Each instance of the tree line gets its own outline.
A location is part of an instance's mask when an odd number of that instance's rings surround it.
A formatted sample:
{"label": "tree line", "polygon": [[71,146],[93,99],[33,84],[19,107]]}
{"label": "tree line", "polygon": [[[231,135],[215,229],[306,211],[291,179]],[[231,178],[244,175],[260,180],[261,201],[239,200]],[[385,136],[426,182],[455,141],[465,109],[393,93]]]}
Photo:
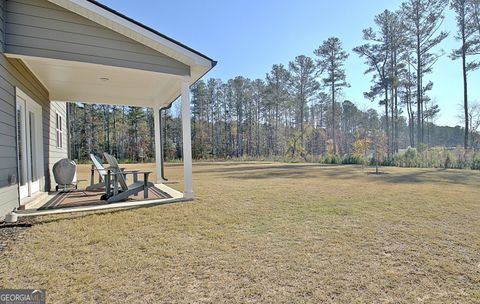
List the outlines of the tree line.
{"label": "tree line", "polygon": [[136,162],[154,159],[154,128],[153,113],[150,109],[144,108],[123,106],[101,105],[82,103],[67,103],[69,146],[69,158],[84,161],[89,160],[89,154],[94,153],[101,154],[105,152],[111,153],[123,161],[131,161]]}
{"label": "tree line", "polygon": [[[479,68],[477,57],[480,53],[480,27],[479,16],[480,0],[407,0],[395,11],[384,10],[373,19],[373,26],[362,31],[364,43],[354,48],[352,52],[364,60],[366,67],[365,74],[371,76],[371,86],[364,93],[364,97],[382,106],[381,114],[373,109],[361,109],[345,98],[342,89],[349,86],[344,64],[351,54],[344,49],[338,37],[327,38],[310,56],[300,54],[287,64],[274,64],[264,79],[249,79],[241,76],[225,81],[218,79],[199,80],[191,89],[192,135],[193,156],[197,159],[254,157],[261,158],[301,158],[314,162],[325,154],[352,155],[361,150],[376,150],[390,158],[404,148],[442,145],[449,147],[461,145],[465,148],[478,147],[478,129],[480,125],[480,106],[468,102],[468,75]],[[85,159],[90,151],[108,151],[125,160],[142,161],[154,158],[154,142],[153,115],[150,109],[116,106],[70,103],[69,108],[71,158]],[[428,78],[440,57],[447,55],[461,64],[464,85],[462,127],[439,127],[433,122],[441,109],[429,95],[434,85]],[[178,111],[167,111],[163,117],[165,155],[167,159],[181,158],[181,122]],[[459,46],[448,53],[439,49],[448,34],[442,27],[445,12],[449,7],[455,14],[457,27],[454,35]]]}

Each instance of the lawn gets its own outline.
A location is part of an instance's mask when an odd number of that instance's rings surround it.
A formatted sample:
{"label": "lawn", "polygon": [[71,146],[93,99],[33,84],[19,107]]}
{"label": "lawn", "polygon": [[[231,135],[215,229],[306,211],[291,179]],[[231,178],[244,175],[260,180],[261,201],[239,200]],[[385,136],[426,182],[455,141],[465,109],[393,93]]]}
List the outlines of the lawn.
{"label": "lawn", "polygon": [[[46,288],[49,303],[85,302],[154,303],[474,303],[480,303],[480,172],[451,170],[382,168],[385,174],[373,175],[359,167],[268,163],[194,163],[194,185],[197,198],[192,202],[110,213],[48,217],[38,218],[36,224],[26,231],[21,240],[10,246],[1,256],[0,286],[20,288]],[[170,164],[165,171],[173,187],[181,189],[182,166]],[[85,167],[80,171],[86,175],[89,169]]]}

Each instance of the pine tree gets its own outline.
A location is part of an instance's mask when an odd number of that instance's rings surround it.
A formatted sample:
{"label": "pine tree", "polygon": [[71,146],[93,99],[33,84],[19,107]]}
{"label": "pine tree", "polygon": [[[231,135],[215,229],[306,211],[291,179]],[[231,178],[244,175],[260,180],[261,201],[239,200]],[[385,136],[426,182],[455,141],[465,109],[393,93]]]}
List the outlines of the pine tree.
{"label": "pine tree", "polygon": [[288,107],[290,103],[289,84],[291,75],[287,69],[281,64],[273,65],[271,71],[266,76],[266,85],[265,94],[266,100],[265,104],[267,113],[266,114],[266,122],[268,138],[267,143],[267,150],[269,155],[278,155],[280,151],[279,143],[280,139],[280,125],[282,122],[283,113]]}
{"label": "pine tree", "polygon": [[461,59],[462,64],[464,111],[464,121],[465,125],[464,142],[464,149],[468,148],[469,144],[469,116],[468,109],[469,111],[468,96],[468,73],[476,69],[480,66],[480,62],[470,61],[469,62],[467,57],[479,54],[479,50],[475,36],[477,33],[477,29],[475,26],[475,19],[479,17],[475,15],[475,6],[471,4],[472,0],[452,0],[450,6],[456,15],[457,31],[456,40],[460,41],[460,47],[452,51],[450,57],[454,60]]}
{"label": "pine tree", "polygon": [[337,146],[335,130],[336,126],[335,118],[336,112],[335,108],[336,104],[336,94],[344,87],[348,87],[349,85],[346,81],[346,76],[344,66],[346,60],[350,55],[342,49],[342,45],[340,39],[336,37],[332,37],[324,41],[322,45],[313,52],[319,57],[318,64],[321,71],[325,76],[323,79],[324,84],[330,88],[330,91],[332,103],[332,129],[333,149],[333,153],[337,154]]}
{"label": "pine tree", "polygon": [[443,52],[433,52],[433,49],[441,43],[448,35],[448,33],[440,30],[442,24],[444,19],[444,10],[448,3],[448,0],[408,0],[402,4],[401,13],[401,17],[404,23],[409,46],[411,47],[414,55],[413,59],[417,80],[416,79],[417,89],[417,145],[423,143],[424,139],[424,124],[423,103],[424,91],[423,82],[424,76],[432,71],[433,66],[437,61],[439,57],[443,55]]}

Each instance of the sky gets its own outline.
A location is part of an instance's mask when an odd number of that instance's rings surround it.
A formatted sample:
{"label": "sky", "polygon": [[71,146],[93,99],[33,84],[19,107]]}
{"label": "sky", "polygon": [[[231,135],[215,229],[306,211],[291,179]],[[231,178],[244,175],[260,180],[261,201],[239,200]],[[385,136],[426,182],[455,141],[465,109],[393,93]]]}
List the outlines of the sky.
{"label": "sky", "polygon": [[[365,75],[366,66],[360,58],[351,51],[354,47],[362,44],[362,29],[374,26],[374,16],[386,9],[395,10],[400,7],[402,0],[370,0],[366,1],[350,0],[248,0],[238,1],[216,0],[135,0],[99,0],[104,4],[154,29],[201,52],[219,63],[206,77],[220,78],[225,81],[236,76],[264,79],[273,64],[281,63],[288,67],[288,62],[301,54],[314,57],[313,50],[329,37],[336,36],[342,40],[344,49],[351,53],[346,63],[347,80],[352,87],[344,89],[345,98],[354,102],[361,109],[374,108],[381,110],[376,101],[365,100],[362,93],[369,90],[371,75]],[[429,95],[439,104],[441,111],[436,121],[437,125],[460,125],[461,105],[463,101],[463,88],[461,62],[451,60],[448,56],[444,56],[436,63],[432,74],[426,76],[426,80],[434,81],[434,86]],[[442,28],[451,34],[438,48],[450,53],[458,44],[454,37],[457,32],[453,13],[448,11]],[[480,101],[480,69],[469,74],[469,98],[471,102]]]}

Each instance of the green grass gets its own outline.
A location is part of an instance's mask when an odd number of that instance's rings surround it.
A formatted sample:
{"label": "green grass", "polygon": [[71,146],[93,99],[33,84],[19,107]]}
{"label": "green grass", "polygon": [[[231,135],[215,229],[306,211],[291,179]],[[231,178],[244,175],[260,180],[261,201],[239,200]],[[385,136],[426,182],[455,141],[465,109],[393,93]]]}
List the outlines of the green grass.
{"label": "green grass", "polygon": [[[50,303],[87,302],[220,303],[480,303],[480,172],[452,170],[381,168],[387,174],[373,175],[359,167],[269,163],[195,163],[194,168],[195,201],[149,208],[109,213],[38,218],[38,223],[26,232],[22,241],[14,244],[1,256],[0,287],[45,288]],[[181,190],[182,167],[178,165],[167,166],[167,178],[180,182],[169,185]],[[88,168],[83,166],[80,174],[86,177]],[[148,163],[142,168],[152,168]]]}

